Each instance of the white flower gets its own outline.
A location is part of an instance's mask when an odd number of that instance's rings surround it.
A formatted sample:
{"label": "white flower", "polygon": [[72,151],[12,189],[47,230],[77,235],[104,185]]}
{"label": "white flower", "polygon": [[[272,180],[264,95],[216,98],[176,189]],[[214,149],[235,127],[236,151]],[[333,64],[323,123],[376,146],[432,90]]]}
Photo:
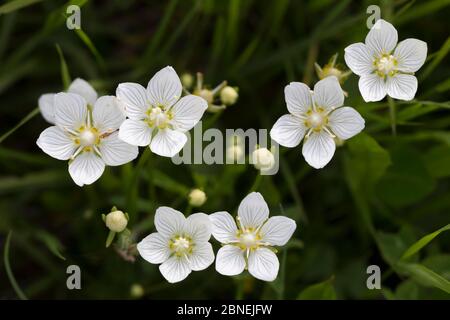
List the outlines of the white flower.
{"label": "white flower", "polygon": [[292,148],[300,144],[301,140],[305,137],[302,152],[307,163],[316,169],[323,168],[333,157],[336,147],[334,139],[335,136],[343,140],[351,138],[363,129],[365,124],[364,120],[356,110],[347,106],[341,107],[344,102],[344,95],[337,78],[332,75],[316,83],[312,92],[305,83],[293,82],[285,87],[285,98],[289,114],[283,116],[277,120],[270,132],[271,138],[281,145]]}
{"label": "white flower", "polygon": [[413,100],[418,86],[417,79],[413,74],[424,64],[427,54],[427,44],[423,41],[411,38],[401,41],[397,46],[398,36],[397,31],[392,24],[380,18],[371,29],[367,35],[365,40],[365,44],[361,42],[353,44],[345,48],[345,59],[346,63],[353,72],[360,76],[359,83],[359,89],[363,98],[366,102],[373,101],[380,101],[387,95],[393,98],[403,100]]}
{"label": "white flower", "polygon": [[296,228],[296,224],[294,220],[283,216],[276,216],[269,218],[269,209],[264,199],[260,193],[253,192],[243,199],[238,208],[237,225],[231,215],[227,212],[218,212],[209,216],[212,223],[212,233],[215,239],[225,245],[218,251],[216,259],[216,269],[220,274],[231,276],[240,274],[246,268],[255,278],[266,281],[273,281],[277,276],[279,268],[279,262],[272,246],[284,246],[292,235]]}
{"label": "white flower", "polygon": [[47,154],[59,160],[69,160],[69,173],[76,184],[80,186],[91,184],[101,177],[106,165],[111,166],[116,166],[124,164],[136,158],[138,154],[138,148],[119,140],[117,130],[125,118],[116,98],[112,96],[101,96],[92,107],[82,96],[72,93],[59,93],[54,96],[55,124],[43,131],[37,141],[37,145]]}
{"label": "white flower", "polygon": [[212,247],[209,241],[211,234],[211,224],[207,215],[203,213],[192,214],[186,218],[181,212],[168,207],[160,207],[156,210],[155,219],[155,225],[157,232],[150,234],[137,244],[137,249],[142,257],[149,262],[153,264],[161,264],[159,267],[161,273],[169,283],[175,283],[183,280],[193,271],[197,271],[204,270],[214,262],[214,255]]}
{"label": "white flower", "polygon": [[[67,92],[77,94],[82,96],[89,104],[93,105],[97,99],[97,93],[93,87],[86,81],[80,78],[77,78],[72,82],[68,88]],[[40,96],[38,103],[41,113],[45,120],[51,124],[55,124],[55,116],[54,99],[55,93],[48,93]]]}
{"label": "white flower", "polygon": [[119,132],[119,138],[126,142],[136,146],[149,146],[153,153],[166,157],[172,157],[181,150],[187,141],[185,133],[198,123],[207,107],[207,102],[198,96],[188,95],[180,99],[182,92],[182,84],[175,70],[171,67],[165,67],[154,75],[146,88],[136,83],[120,83],[115,94],[125,104],[125,111],[128,118],[121,126]]}

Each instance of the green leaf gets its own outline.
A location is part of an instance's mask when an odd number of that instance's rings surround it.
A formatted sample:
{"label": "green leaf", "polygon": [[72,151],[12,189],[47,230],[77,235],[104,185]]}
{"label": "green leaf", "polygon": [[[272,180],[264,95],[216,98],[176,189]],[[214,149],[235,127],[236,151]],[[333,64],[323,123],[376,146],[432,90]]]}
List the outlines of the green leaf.
{"label": "green leaf", "polygon": [[105,245],[107,249],[110,246],[114,239],[116,234],[117,233],[113,231],[109,231],[109,233],[106,240],[106,245]]}
{"label": "green leaf", "polygon": [[377,186],[377,192],[381,199],[387,203],[395,207],[401,207],[416,203],[423,199],[434,190],[436,183],[435,179],[431,176],[421,158],[421,154],[417,151],[409,146],[404,145],[402,146],[396,146],[391,152],[393,164],[379,182]]}
{"label": "green leaf", "polygon": [[71,82],[71,79],[68,67],[65,60],[64,56],[61,49],[59,45],[57,43],[56,48],[60,59],[61,77],[62,81],[64,90],[67,90]]}
{"label": "green leaf", "polygon": [[323,282],[316,284],[310,286],[304,289],[299,295],[297,299],[300,300],[335,300],[337,299],[335,290],[333,285],[334,277],[331,278]]}
{"label": "green leaf", "polygon": [[6,3],[1,6],[0,7],[0,15],[10,13],[12,12],[20,9],[38,2],[40,2],[43,0],[14,0]]}
{"label": "green leaf", "polygon": [[450,294],[450,281],[449,281],[433,271],[424,266],[420,264],[413,264],[401,263],[399,265],[399,269],[409,275],[414,280],[420,284],[429,287],[435,287],[440,289]]}
{"label": "green leaf", "polygon": [[155,186],[157,186],[167,191],[177,193],[182,196],[186,196],[189,191],[189,188],[176,180],[173,179],[167,175],[158,170],[154,170],[151,177]]}
{"label": "green leaf", "polygon": [[435,178],[441,178],[450,177],[450,147],[446,145],[441,145],[433,148],[427,152],[425,154],[423,158],[427,168],[431,175]]}
{"label": "green leaf", "polygon": [[97,49],[92,41],[86,33],[81,29],[75,29],[76,33],[86,46],[91,52],[94,56],[96,58],[97,62],[101,68],[104,68],[105,66],[104,60]]}
{"label": "green leaf", "polygon": [[398,300],[417,300],[419,297],[419,288],[415,282],[411,280],[407,280],[403,282],[397,287],[397,288],[395,292],[395,299]]}
{"label": "green leaf", "polygon": [[4,251],[4,264],[6,272],[7,275],[14,290],[18,296],[21,300],[28,300],[28,299],[18,284],[16,280],[12,271],[10,263],[9,258],[10,243],[12,235],[12,231],[11,230],[8,234],[5,244]]}
{"label": "green leaf", "polygon": [[436,237],[442,232],[449,230],[450,230],[450,224],[448,224],[438,230],[423,237],[408,248],[401,258],[403,260],[407,259],[418,252],[419,251]]}
{"label": "green leaf", "polygon": [[38,107],[37,107],[34,109],[27,115],[16,125],[11,129],[2,135],[0,137],[0,144],[13,133],[24,125],[38,114],[40,113],[40,111]]}
{"label": "green leaf", "polygon": [[44,243],[47,247],[54,255],[63,260],[67,260],[66,259],[61,253],[63,246],[58,239],[49,233],[45,231],[38,231],[35,236]]}

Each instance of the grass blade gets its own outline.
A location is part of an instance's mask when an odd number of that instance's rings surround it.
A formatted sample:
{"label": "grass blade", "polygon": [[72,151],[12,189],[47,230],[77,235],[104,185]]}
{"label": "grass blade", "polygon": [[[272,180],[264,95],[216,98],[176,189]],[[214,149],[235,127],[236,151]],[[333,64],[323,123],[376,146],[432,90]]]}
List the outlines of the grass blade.
{"label": "grass blade", "polygon": [[17,295],[21,300],[28,300],[28,299],[18,284],[15,278],[10,265],[9,257],[10,243],[12,234],[11,230],[8,234],[5,245],[4,252],[4,263],[7,275],[13,288]]}

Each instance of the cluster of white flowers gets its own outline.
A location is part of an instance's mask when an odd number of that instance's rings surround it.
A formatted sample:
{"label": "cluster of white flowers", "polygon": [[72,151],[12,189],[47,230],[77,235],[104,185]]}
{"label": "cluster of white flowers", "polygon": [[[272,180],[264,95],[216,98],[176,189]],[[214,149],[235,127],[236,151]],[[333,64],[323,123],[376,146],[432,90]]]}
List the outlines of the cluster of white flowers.
{"label": "cluster of white flowers", "polygon": [[157,209],[155,216],[155,225],[157,232],[150,234],[138,243],[137,248],[140,254],[144,259],[153,264],[161,264],[159,268],[163,276],[171,283],[182,281],[193,271],[199,271],[207,268],[214,262],[214,255],[212,247],[209,241],[211,235],[224,246],[217,252],[216,265],[216,270],[223,275],[231,276],[241,274],[246,268],[255,278],[266,281],[273,281],[277,276],[279,268],[279,262],[273,247],[285,245],[292,235],[296,228],[295,220],[282,216],[269,217],[269,209],[264,199],[260,193],[253,192],[246,197],[239,206],[236,222],[228,212],[217,212],[209,216],[203,213],[196,213],[186,217],[180,212],[168,207],[161,207]]}
{"label": "cluster of white flowers", "polygon": [[39,106],[44,119],[55,125],[43,131],[37,141],[37,145],[47,154],[59,160],[69,160],[69,173],[76,184],[80,186],[91,184],[100,178],[106,166],[118,166],[134,160],[138,154],[138,146],[148,146],[156,154],[167,157],[172,157],[182,149],[187,140],[185,132],[191,129],[201,118],[207,107],[207,102],[201,97],[188,95],[180,99],[182,91],[181,81],[173,68],[169,66],[159,71],[149,82],[147,89],[136,83],[123,83],[118,86],[116,96],[103,96],[99,98],[96,91],[84,80],[78,78],[69,86],[68,91],[55,94],[43,94],[39,100]]}

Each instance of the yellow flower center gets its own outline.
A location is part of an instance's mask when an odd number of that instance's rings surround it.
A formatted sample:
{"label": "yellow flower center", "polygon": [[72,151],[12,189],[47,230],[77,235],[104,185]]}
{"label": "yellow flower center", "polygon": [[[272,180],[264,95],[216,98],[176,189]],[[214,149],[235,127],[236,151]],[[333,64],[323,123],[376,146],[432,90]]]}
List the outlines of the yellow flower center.
{"label": "yellow flower center", "polygon": [[164,112],[164,110],[160,107],[153,107],[147,112],[148,116],[148,123],[150,127],[156,127],[160,129],[163,129],[168,127],[172,118],[170,112]]}
{"label": "yellow flower center", "polygon": [[376,69],[376,73],[381,77],[385,77],[386,75],[393,76],[396,72],[397,61],[393,55],[385,54],[380,57],[381,58],[375,59],[374,64]]}
{"label": "yellow flower center", "polygon": [[188,237],[184,236],[176,236],[170,240],[169,246],[172,252],[173,253],[178,256],[181,256],[189,254],[192,252],[193,244],[192,240]]}
{"label": "yellow flower center", "polygon": [[310,109],[306,114],[306,118],[305,123],[306,127],[315,131],[319,131],[325,126],[328,124],[328,116],[324,109],[320,107],[319,107],[314,110]]}
{"label": "yellow flower center", "polygon": [[89,128],[81,131],[78,137],[80,145],[86,147],[92,146],[95,144],[96,144],[98,138],[98,134],[94,128]]}
{"label": "yellow flower center", "polygon": [[260,245],[260,243],[261,237],[257,231],[252,228],[248,228],[248,229],[239,230],[237,235],[238,241],[238,245],[242,250],[253,249],[257,249]]}

